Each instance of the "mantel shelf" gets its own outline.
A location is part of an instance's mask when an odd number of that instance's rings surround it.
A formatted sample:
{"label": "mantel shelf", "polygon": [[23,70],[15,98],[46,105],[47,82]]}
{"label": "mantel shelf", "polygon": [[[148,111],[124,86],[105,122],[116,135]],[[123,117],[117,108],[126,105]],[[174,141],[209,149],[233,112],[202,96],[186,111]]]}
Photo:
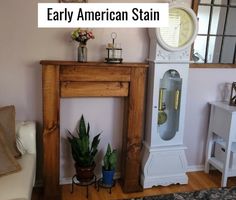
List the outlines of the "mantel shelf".
{"label": "mantel shelf", "polygon": [[74,66],[78,66],[83,67],[81,66],[92,67],[126,67],[130,68],[141,67],[146,68],[148,67],[148,63],[138,63],[132,62],[120,63],[116,63],[112,64],[103,62],[84,62],[69,61],[51,60],[41,60],[40,63],[42,65],[57,65]]}

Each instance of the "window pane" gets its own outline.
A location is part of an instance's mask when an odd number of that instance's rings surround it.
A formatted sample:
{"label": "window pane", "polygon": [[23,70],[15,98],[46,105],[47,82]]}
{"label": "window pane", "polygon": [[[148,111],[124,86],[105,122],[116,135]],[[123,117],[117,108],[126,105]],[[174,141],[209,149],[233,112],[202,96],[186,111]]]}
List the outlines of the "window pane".
{"label": "window pane", "polygon": [[236,6],[236,0],[230,0],[230,5]]}
{"label": "window pane", "polygon": [[228,35],[226,34],[231,35],[236,35],[236,8],[229,8],[228,17],[226,25],[226,30],[225,34]]}
{"label": "window pane", "polygon": [[209,19],[210,7],[208,6],[199,6],[198,12],[199,24],[199,29],[198,33],[201,34],[207,34],[208,32],[208,25]]}
{"label": "window pane", "polygon": [[211,2],[211,0],[200,0],[200,3],[205,3],[210,4]]}
{"label": "window pane", "polygon": [[208,51],[207,62],[210,63],[218,63],[219,61],[220,50],[222,41],[222,37],[220,36],[214,37],[216,36],[212,36],[209,38]]}
{"label": "window pane", "polygon": [[235,47],[236,41],[236,37],[226,37],[224,38],[223,51],[222,49],[221,63],[231,63],[233,62],[234,54]]}
{"label": "window pane", "polygon": [[225,20],[226,12],[226,7],[214,7],[213,10],[212,16],[211,29],[210,33],[213,34],[223,34],[223,29]]}
{"label": "window pane", "polygon": [[192,57],[195,62],[200,63],[204,63],[205,55],[206,47],[206,43],[207,37],[205,36],[197,36],[197,38],[195,40],[193,50],[193,55]]}
{"label": "window pane", "polygon": [[215,0],[214,3],[214,4],[219,5],[227,5],[227,0]]}

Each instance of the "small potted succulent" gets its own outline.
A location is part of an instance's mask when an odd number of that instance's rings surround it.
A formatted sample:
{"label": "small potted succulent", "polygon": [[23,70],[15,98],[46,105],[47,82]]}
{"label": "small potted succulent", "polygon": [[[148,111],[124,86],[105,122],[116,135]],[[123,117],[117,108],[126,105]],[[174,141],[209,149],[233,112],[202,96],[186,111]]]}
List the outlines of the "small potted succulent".
{"label": "small potted succulent", "polygon": [[79,126],[76,128],[76,132],[77,136],[74,136],[69,130],[68,133],[69,133],[68,140],[71,146],[71,148],[72,156],[75,162],[76,176],[77,180],[81,182],[87,182],[91,181],[94,177],[94,173],[95,163],[94,159],[98,151],[98,145],[100,141],[99,137],[100,133],[96,135],[93,139],[91,145],[90,142],[90,137],[89,133],[90,131],[90,127],[89,122],[86,129],[84,118],[82,114],[79,122]]}
{"label": "small potted succulent", "polygon": [[115,149],[112,150],[110,144],[108,144],[106,152],[103,159],[103,163],[102,172],[103,176],[102,181],[104,185],[112,186],[113,182],[113,179],[115,171],[117,160],[117,150]]}

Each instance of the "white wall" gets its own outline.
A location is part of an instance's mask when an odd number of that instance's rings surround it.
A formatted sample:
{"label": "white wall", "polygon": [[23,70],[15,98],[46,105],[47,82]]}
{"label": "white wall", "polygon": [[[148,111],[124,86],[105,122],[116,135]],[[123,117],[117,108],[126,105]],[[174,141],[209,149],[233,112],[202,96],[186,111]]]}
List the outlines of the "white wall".
{"label": "white wall", "polygon": [[224,92],[225,83],[235,81],[236,75],[236,69],[190,69],[188,87],[187,98],[186,113],[184,143],[188,148],[186,152],[187,156],[188,163],[190,166],[199,165],[203,164],[205,156],[204,152],[207,134],[209,114],[209,107],[208,102],[225,99]]}
{"label": "white wall", "polygon": [[[70,39],[70,33],[73,29],[37,29],[37,2],[58,2],[55,0],[48,1],[24,0],[18,1],[14,0],[0,1],[0,105],[14,104],[16,107],[16,115],[17,119],[25,120],[28,119],[37,121],[40,128],[42,124],[41,68],[39,61],[43,59],[76,60],[75,50],[75,46]],[[113,147],[117,147],[120,151],[121,145],[122,118],[123,112],[123,100],[118,98],[81,98],[77,99],[61,99],[61,123],[62,141],[61,178],[66,178],[74,173],[72,163],[69,152],[68,144],[65,139],[65,129],[73,130],[77,121],[83,113],[91,125],[92,131],[95,135],[98,131],[103,130],[102,137],[102,141],[100,147],[104,151],[107,143],[111,142]],[[203,152],[205,143],[208,109],[206,105],[209,100],[214,100],[219,99],[219,94],[218,86],[224,82],[232,82],[236,74],[235,69],[227,69],[223,70],[211,69],[191,69],[189,79],[187,109],[184,144],[188,147],[187,156],[190,165],[201,165],[203,160]],[[92,61],[103,61],[104,47],[110,40],[110,33],[116,31],[118,35],[117,42],[122,44],[124,61],[144,62],[148,54],[148,37],[146,29],[137,29],[93,29],[96,39],[88,42],[88,60]],[[89,0],[89,2],[101,2],[97,0]],[[127,2],[139,2],[136,0],[130,1]],[[41,132],[38,132],[40,140]],[[112,2],[107,0],[102,2]],[[153,0],[148,2],[157,2]]]}

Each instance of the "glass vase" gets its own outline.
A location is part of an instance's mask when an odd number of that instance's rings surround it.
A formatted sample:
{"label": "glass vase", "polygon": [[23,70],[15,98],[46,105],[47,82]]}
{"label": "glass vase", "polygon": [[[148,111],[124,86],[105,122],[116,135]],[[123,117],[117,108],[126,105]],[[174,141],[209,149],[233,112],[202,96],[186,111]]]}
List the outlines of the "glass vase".
{"label": "glass vase", "polygon": [[81,43],[78,47],[78,62],[87,62],[87,49],[86,45],[81,45]]}

